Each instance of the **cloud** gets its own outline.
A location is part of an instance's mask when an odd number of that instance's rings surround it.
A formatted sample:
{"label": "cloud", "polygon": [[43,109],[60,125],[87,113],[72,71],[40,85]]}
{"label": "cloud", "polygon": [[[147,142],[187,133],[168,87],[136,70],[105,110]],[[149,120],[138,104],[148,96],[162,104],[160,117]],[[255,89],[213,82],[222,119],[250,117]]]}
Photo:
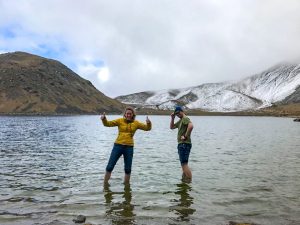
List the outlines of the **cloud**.
{"label": "cloud", "polygon": [[[109,1],[87,0],[84,4],[80,1],[36,0],[12,0],[8,1],[0,0],[0,51],[8,51],[23,50],[59,60],[83,77],[89,80],[101,91],[111,97],[140,91],[187,87],[209,82],[219,82],[243,78],[268,68],[281,61],[300,60],[300,29],[300,2],[296,0],[261,0],[243,1],[235,0],[223,1],[193,0],[186,2],[178,0],[128,1],[115,0]],[[99,77],[99,72],[104,65],[109,71],[109,79],[104,82]]]}
{"label": "cloud", "polygon": [[97,74],[98,78],[99,81],[105,83],[103,82],[107,82],[109,79],[109,68],[105,67],[104,67],[100,68],[100,69]]}

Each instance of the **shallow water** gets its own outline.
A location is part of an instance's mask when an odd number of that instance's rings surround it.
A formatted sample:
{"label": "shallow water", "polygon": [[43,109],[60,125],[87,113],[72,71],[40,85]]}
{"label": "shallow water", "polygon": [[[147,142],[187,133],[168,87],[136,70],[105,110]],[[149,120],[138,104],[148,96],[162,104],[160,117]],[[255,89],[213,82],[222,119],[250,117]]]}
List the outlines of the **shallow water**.
{"label": "shallow water", "polygon": [[[284,224],[291,225],[300,223],[300,126],[289,118],[247,117],[191,117],[195,127],[192,136],[193,145],[189,163],[193,173],[193,182],[188,184],[181,182],[181,171],[176,148],[176,131],[169,129],[169,116],[149,116],[153,123],[153,130],[149,132],[137,131],[135,138],[135,149],[131,185],[123,186],[123,161],[120,159],[113,173],[109,187],[103,188],[103,174],[117,132],[116,128],[103,127],[98,116],[67,116],[65,117],[0,117],[0,224],[73,224],[72,220],[79,214],[85,215],[89,223],[98,224],[226,224],[233,221],[271,225]],[[138,120],[144,121],[146,116],[137,116]],[[117,116],[108,116],[110,120]]]}

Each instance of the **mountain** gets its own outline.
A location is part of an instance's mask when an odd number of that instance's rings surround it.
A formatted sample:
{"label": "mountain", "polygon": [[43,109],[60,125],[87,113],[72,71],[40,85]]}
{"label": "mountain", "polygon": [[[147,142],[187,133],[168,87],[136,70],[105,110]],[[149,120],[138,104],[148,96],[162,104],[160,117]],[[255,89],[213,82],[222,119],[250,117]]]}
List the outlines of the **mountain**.
{"label": "mountain", "polygon": [[5,114],[15,113],[28,114],[94,114],[105,111],[118,113],[122,111],[123,104],[106,96],[95,88],[90,81],[84,79],[58,61],[41,57],[23,52],[10,53],[0,54],[0,113]]}
{"label": "mountain", "polygon": [[157,109],[173,109],[175,105],[182,105],[188,109],[199,109],[204,111],[219,112],[234,112],[252,110],[268,107],[275,103],[281,104],[300,103],[300,64],[288,64],[286,63],[277,65],[263,72],[235,82],[210,83],[197,86],[179,89],[142,92],[117,97],[116,99],[124,103],[129,104],[136,105],[137,107]]}
{"label": "mountain", "polygon": [[300,103],[300,86],[298,86],[295,91],[295,92],[290,95],[280,102],[279,101],[280,105],[284,104],[299,103]]}

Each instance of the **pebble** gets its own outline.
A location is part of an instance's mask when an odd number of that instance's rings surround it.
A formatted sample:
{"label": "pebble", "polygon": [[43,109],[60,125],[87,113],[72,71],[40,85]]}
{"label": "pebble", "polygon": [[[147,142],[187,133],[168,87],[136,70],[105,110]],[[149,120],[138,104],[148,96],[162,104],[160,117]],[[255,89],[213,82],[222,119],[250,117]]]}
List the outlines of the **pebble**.
{"label": "pebble", "polygon": [[78,223],[84,223],[86,221],[86,217],[82,215],[78,215],[74,220],[73,218],[73,222]]}

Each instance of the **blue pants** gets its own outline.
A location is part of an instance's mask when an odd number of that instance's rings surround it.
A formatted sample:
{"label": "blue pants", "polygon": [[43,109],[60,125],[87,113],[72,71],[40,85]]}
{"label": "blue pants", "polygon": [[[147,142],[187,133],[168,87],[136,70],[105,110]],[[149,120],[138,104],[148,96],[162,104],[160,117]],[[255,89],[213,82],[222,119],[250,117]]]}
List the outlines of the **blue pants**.
{"label": "blue pants", "polygon": [[180,143],[177,148],[178,148],[179,159],[181,163],[181,165],[189,163],[188,162],[190,153],[192,145],[193,144],[185,143]]}
{"label": "blue pants", "polygon": [[123,145],[117,144],[115,143],[110,156],[109,161],[107,165],[106,170],[108,172],[112,172],[117,162],[121,156],[122,154],[124,158],[124,169],[126,174],[130,174],[131,172],[132,163],[133,155],[133,146]]}

